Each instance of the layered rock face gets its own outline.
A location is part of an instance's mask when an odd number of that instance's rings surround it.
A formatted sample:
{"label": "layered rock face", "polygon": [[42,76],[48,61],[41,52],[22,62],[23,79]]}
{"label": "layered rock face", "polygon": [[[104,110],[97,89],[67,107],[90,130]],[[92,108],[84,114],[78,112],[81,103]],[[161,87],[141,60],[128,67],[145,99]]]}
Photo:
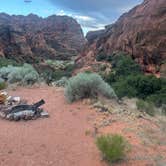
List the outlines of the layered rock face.
{"label": "layered rock face", "polygon": [[34,62],[40,59],[67,59],[72,56],[77,55],[80,50],[85,42],[82,30],[80,26],[73,18],[65,16],[58,16],[54,15],[46,18],[42,18],[35,15],[31,14],[27,16],[19,16],[21,15],[15,16],[16,15],[11,16],[1,12],[0,17],[0,56],[11,58],[21,61],[30,62]]}
{"label": "layered rock face", "polygon": [[122,51],[127,53],[131,55],[134,60],[141,64],[142,68],[145,72],[155,73],[159,72],[162,65],[166,59],[166,0],[143,0],[145,1],[128,12],[122,15],[115,24],[110,25],[106,26],[104,30],[95,32],[88,33],[87,38],[89,41],[85,49],[82,53],[80,58],[78,58],[78,61],[85,63],[89,62],[94,60],[97,54],[104,53],[107,55],[110,55],[117,51]]}

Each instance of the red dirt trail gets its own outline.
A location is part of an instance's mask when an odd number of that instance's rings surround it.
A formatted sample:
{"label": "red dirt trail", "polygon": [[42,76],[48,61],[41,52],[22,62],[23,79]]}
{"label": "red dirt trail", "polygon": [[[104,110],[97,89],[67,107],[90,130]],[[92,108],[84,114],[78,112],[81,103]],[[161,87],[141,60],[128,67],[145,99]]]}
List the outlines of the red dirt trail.
{"label": "red dirt trail", "polygon": [[86,131],[91,129],[92,124],[91,126],[88,122],[87,116],[93,112],[88,107],[80,103],[72,104],[66,104],[62,91],[58,91],[53,88],[39,88],[33,89],[19,88],[15,91],[9,93],[26,99],[29,103],[33,103],[41,99],[43,99],[47,102],[43,108],[50,113],[50,118],[45,119],[41,119],[34,121],[11,122],[3,120],[0,120],[1,131],[0,132],[0,166],[99,166],[104,165],[100,161],[99,155],[96,149],[94,142],[94,138],[86,135]]}
{"label": "red dirt trail", "polygon": [[[101,160],[101,158],[95,144],[94,129],[94,123],[98,118],[101,119],[102,115],[83,102],[77,102],[69,105],[65,100],[63,90],[64,89],[44,86],[41,87],[25,88],[20,87],[15,90],[9,90],[9,94],[15,96],[19,96],[23,99],[27,100],[29,104],[34,103],[43,98],[47,103],[42,107],[50,114],[50,117],[45,119],[40,119],[28,121],[12,122],[0,119],[0,166],[107,166],[108,164]],[[99,133],[120,133],[128,139],[132,146],[131,152],[127,154],[127,158],[123,161],[115,164],[111,164],[111,166],[166,166],[166,138],[163,132],[166,126],[161,130],[157,127],[152,125],[152,123],[142,119],[132,120],[125,120],[125,115],[111,114],[110,113],[109,118],[116,119],[110,125],[99,129]]]}

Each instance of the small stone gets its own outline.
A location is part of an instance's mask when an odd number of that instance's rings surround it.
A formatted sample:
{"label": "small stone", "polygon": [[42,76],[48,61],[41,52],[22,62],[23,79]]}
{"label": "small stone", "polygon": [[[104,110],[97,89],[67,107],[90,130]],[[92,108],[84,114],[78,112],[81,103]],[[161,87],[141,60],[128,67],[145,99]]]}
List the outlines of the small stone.
{"label": "small stone", "polygon": [[42,118],[48,118],[49,116],[48,112],[42,111],[40,114]]}
{"label": "small stone", "polygon": [[14,116],[14,120],[17,121],[21,120],[20,119],[20,117],[16,116]]}
{"label": "small stone", "polygon": [[102,123],[102,127],[109,126],[111,122],[111,120],[104,120]]}
{"label": "small stone", "polygon": [[109,112],[104,112],[103,115],[107,117],[110,115]]}
{"label": "small stone", "polygon": [[14,120],[14,115],[12,114],[8,114],[6,117],[7,120]]}
{"label": "small stone", "polygon": [[20,102],[21,98],[19,97],[13,97],[13,101],[16,102]]}
{"label": "small stone", "polygon": [[12,154],[14,152],[11,150],[7,152],[9,153],[7,154]]}
{"label": "small stone", "polygon": [[7,96],[9,94],[5,91],[4,91],[0,93],[1,94]]}
{"label": "small stone", "polygon": [[5,118],[6,116],[4,112],[0,112],[0,116],[1,118]]}

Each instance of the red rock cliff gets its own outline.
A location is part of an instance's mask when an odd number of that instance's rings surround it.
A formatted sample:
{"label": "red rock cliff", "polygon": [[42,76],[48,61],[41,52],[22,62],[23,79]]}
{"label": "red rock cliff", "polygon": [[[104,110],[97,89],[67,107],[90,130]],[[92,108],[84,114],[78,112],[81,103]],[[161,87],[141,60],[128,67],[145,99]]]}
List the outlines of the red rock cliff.
{"label": "red rock cliff", "polygon": [[73,55],[77,55],[85,41],[80,25],[76,22],[73,18],[65,16],[58,16],[54,15],[46,18],[42,18],[35,15],[31,14],[27,16],[14,16],[16,15],[11,16],[1,12],[0,17],[0,56],[5,56],[3,57],[11,58],[22,61],[33,62],[41,58],[44,59],[48,58],[55,59],[65,59],[69,58]]}
{"label": "red rock cliff", "polygon": [[80,58],[82,58],[78,60],[85,63],[88,61],[93,61],[96,55],[100,53],[100,52],[104,52],[105,54],[110,55],[114,52],[119,51],[123,51],[128,53],[132,56],[134,60],[141,64],[142,67],[145,72],[156,73],[160,68],[166,59],[166,0],[145,0],[143,3],[137,6],[128,12],[122,15],[115,24],[110,25],[106,26],[104,30],[96,32],[92,32],[88,33],[87,37],[88,41],[87,45]]}

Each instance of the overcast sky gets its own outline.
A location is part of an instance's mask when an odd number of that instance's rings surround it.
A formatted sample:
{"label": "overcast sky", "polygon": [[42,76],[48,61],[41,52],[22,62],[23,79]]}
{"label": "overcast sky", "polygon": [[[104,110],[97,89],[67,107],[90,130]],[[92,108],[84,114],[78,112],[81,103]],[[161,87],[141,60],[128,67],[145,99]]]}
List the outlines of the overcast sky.
{"label": "overcast sky", "polygon": [[53,14],[62,15],[68,15],[74,17],[81,25],[84,31],[84,33],[91,30],[95,30],[103,28],[105,25],[110,24],[116,21],[119,16],[123,13],[128,11],[133,7],[141,3],[144,0],[32,0],[32,2],[28,3],[24,2],[24,0],[2,0],[0,6],[0,12],[5,12],[11,14],[19,14],[26,15],[30,13],[38,14],[39,16],[46,17]]}

